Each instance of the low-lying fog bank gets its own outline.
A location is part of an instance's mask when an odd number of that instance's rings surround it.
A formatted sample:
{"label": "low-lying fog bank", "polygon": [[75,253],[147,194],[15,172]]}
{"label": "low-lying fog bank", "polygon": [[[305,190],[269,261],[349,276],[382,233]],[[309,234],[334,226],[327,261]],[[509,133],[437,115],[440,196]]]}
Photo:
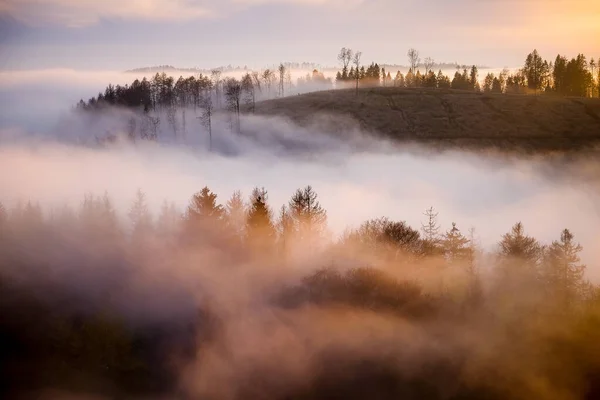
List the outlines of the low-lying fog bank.
{"label": "low-lying fog bank", "polygon": [[[329,226],[335,235],[368,219],[384,216],[419,227],[424,220],[423,211],[432,206],[438,210],[442,228],[447,231],[454,221],[465,231],[474,226],[484,245],[490,249],[511,225],[521,220],[533,236],[545,241],[553,240],[562,229],[568,228],[575,232],[586,249],[584,257],[591,267],[589,273],[594,277],[599,235],[597,162],[589,159],[564,163],[551,158],[514,158],[504,155],[465,153],[458,151],[433,153],[419,147],[399,146],[372,138],[349,124],[349,130],[342,136],[314,128],[301,128],[281,118],[242,117],[243,132],[238,134],[230,132],[227,118],[221,115],[213,123],[212,153],[208,151],[208,134],[198,120],[189,116],[194,111],[188,110],[187,136],[176,141],[166,126],[158,143],[139,140],[135,143],[127,142],[123,130],[129,114],[116,111],[99,116],[69,116],[55,131],[56,137],[31,138],[15,133],[3,132],[4,143],[0,148],[2,201],[11,206],[18,200],[39,202],[46,210],[65,202],[75,206],[82,202],[83,193],[109,194],[123,216],[138,188],[146,193],[152,209],[156,211],[164,199],[174,201],[182,210],[192,194],[207,186],[218,195],[222,204],[237,189],[248,195],[254,186],[265,187],[269,192],[270,203],[276,211],[297,188],[312,184],[329,214]],[[97,146],[93,138],[110,131],[119,137],[116,142]]]}
{"label": "low-lying fog bank", "polygon": [[[505,154],[452,151],[436,152],[417,146],[400,146],[361,131],[355,121],[342,121],[344,129],[331,130],[332,121],[321,115],[303,128],[279,117],[242,116],[240,133],[232,132],[230,115],[215,113],[211,139],[197,109],[177,113],[178,128],[174,130],[165,113],[156,113],[161,122],[156,141],[139,139],[144,115],[108,108],[98,113],[66,113],[41,131],[25,123],[0,130],[0,312],[0,362],[9,398],[149,398],[274,399],[389,398],[556,399],[595,398],[600,391],[596,377],[600,375],[598,289],[588,283],[600,280],[599,160],[561,156],[518,157]],[[432,206],[437,214],[438,232],[423,213]]]}

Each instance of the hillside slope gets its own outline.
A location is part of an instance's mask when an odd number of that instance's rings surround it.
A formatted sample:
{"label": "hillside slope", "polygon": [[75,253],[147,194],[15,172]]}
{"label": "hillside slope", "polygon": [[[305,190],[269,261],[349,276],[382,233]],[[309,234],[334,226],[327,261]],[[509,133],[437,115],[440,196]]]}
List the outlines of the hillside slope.
{"label": "hillside slope", "polygon": [[360,89],[358,98],[353,90],[344,90],[317,92],[261,102],[256,105],[256,114],[285,116],[302,125],[313,124],[316,117],[326,115],[331,128],[341,130],[348,126],[348,117],[364,130],[399,140],[425,143],[436,146],[456,146],[511,149],[529,152],[548,151],[585,150],[600,146],[600,99],[562,98],[548,96],[484,94],[449,90],[380,88]]}

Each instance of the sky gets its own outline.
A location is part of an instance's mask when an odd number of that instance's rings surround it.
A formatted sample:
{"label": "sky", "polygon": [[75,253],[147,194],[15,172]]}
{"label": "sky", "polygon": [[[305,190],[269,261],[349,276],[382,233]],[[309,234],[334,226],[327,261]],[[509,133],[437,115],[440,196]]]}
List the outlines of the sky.
{"label": "sky", "polygon": [[406,52],[409,47],[416,47],[423,57],[431,57],[438,61],[484,65],[492,67],[518,67],[533,48],[537,48],[544,57],[552,59],[559,53],[572,57],[581,51],[589,57],[600,57],[600,0],[317,0],[76,0],[0,0],[0,69],[74,68],[79,69],[123,69],[166,64],[178,66],[207,68],[229,65],[257,68],[285,61],[307,61],[329,66],[337,65],[336,53],[344,46],[363,51],[364,59],[383,63],[406,64]]}

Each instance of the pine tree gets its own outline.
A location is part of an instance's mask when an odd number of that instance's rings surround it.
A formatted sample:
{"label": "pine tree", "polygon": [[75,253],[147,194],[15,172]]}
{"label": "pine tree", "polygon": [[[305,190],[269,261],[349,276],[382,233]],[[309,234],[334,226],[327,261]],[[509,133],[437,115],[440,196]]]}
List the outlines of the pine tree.
{"label": "pine tree", "polygon": [[201,191],[193,195],[188,206],[185,217],[187,234],[193,236],[200,234],[206,234],[208,229],[214,232],[222,227],[223,218],[225,213],[223,207],[216,202],[217,195],[210,191],[209,187],[204,187]]}
{"label": "pine tree", "polygon": [[399,71],[398,71],[395,78],[395,86],[400,87],[405,87],[406,85],[404,75]]}
{"label": "pine tree", "polygon": [[440,254],[441,250],[441,241],[439,235],[440,226],[437,221],[438,213],[431,207],[426,210],[424,214],[427,218],[427,222],[421,225],[421,230],[423,233],[423,251],[425,255],[436,255]]}
{"label": "pine tree", "polygon": [[483,290],[481,278],[477,264],[478,253],[480,253],[480,249],[476,241],[475,232],[475,228],[471,228],[469,231],[469,242],[468,246],[466,271],[468,279],[468,286],[466,300],[467,304],[473,307],[480,306],[483,300]]}
{"label": "pine tree", "polygon": [[317,194],[310,185],[302,189],[298,189],[289,202],[289,216],[292,221],[294,233],[297,240],[304,241],[315,242],[313,240],[321,237],[326,227],[327,219],[326,211],[320,205]]}
{"label": "pine tree", "polygon": [[173,202],[170,203],[165,200],[162,205],[160,213],[157,222],[157,230],[160,235],[165,238],[175,238],[181,222],[181,214]]}
{"label": "pine tree", "polygon": [[419,69],[417,72],[415,76],[414,77],[413,86],[415,87],[419,87],[423,86],[423,77]]}
{"label": "pine tree", "polygon": [[405,77],[405,86],[408,87],[414,87],[416,86],[415,81],[415,76],[412,70],[413,69],[409,70]]}
{"label": "pine tree", "polygon": [[496,79],[492,73],[488,73],[485,78],[484,81],[483,91],[486,93],[488,93],[492,92],[493,87],[494,79]]}
{"label": "pine tree", "polygon": [[543,268],[544,282],[549,290],[551,298],[557,301],[564,307],[570,307],[579,299],[581,299],[586,283],[584,279],[584,273],[586,266],[580,263],[580,259],[579,254],[582,250],[582,246],[574,241],[574,236],[568,229],[564,229],[561,235],[560,241],[554,241],[546,252],[544,259],[544,270]]}
{"label": "pine tree", "polygon": [[460,231],[454,222],[452,224],[452,229],[445,233],[441,241],[442,246],[445,258],[451,264],[456,262],[468,260],[470,250],[469,245],[469,241]]}
{"label": "pine tree", "polygon": [[440,69],[437,75],[437,87],[447,89],[451,87],[451,83],[449,77],[443,74],[442,70]]}
{"label": "pine tree", "polygon": [[536,49],[527,56],[523,70],[526,78],[528,87],[533,90],[537,91],[543,88],[549,73],[549,66],[547,62],[541,58]]}
{"label": "pine tree", "polygon": [[142,240],[150,234],[153,228],[152,225],[152,218],[147,205],[145,195],[139,188],[136,193],[136,196],[128,214],[131,223],[132,231],[132,238],[134,241],[138,240]]}
{"label": "pine tree", "polygon": [[491,88],[492,93],[502,93],[502,85],[500,79],[496,77],[494,77],[492,83],[492,90]]}
{"label": "pine tree", "polygon": [[272,212],[267,204],[268,194],[264,188],[255,188],[251,196],[251,203],[248,212],[246,228],[246,233],[247,241],[256,251],[268,250],[272,245],[275,238],[275,229],[272,220]]}
{"label": "pine tree", "polygon": [[246,222],[247,208],[240,191],[235,191],[232,195],[228,201],[226,205],[226,212],[227,222],[230,228],[238,238],[242,238],[245,232]]}
{"label": "pine tree", "polygon": [[501,259],[500,270],[505,275],[513,275],[515,279],[524,278],[528,280],[533,279],[537,276],[537,269],[542,253],[543,249],[535,238],[525,235],[523,223],[519,222],[512,227],[511,232],[504,234],[502,240],[499,244],[500,249],[499,254]]}
{"label": "pine tree", "polygon": [[294,238],[294,222],[286,205],[282,205],[279,215],[277,223],[278,236],[281,247],[284,254],[288,251],[290,243]]}

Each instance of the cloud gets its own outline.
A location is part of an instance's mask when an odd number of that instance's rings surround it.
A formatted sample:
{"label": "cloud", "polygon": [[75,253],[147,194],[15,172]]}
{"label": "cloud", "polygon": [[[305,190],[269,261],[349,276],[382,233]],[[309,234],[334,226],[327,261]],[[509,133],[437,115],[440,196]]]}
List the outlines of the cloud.
{"label": "cloud", "polygon": [[248,7],[275,4],[288,4],[316,6],[352,6],[360,4],[363,0],[344,1],[340,0],[227,0],[218,2],[209,0],[134,0],[124,2],[117,0],[96,1],[92,0],[80,0],[76,2],[68,0],[7,0],[0,5],[0,12],[8,12],[20,20],[33,25],[55,24],[70,27],[82,27],[96,24],[103,18],[133,19],[165,22],[186,21],[202,18],[218,16],[241,10]]}
{"label": "cloud", "polygon": [[207,7],[206,2],[185,0],[132,0],[128,1],[110,0],[99,1],[91,0],[80,0],[76,2],[68,0],[7,0],[0,10],[10,13],[20,20],[33,25],[56,24],[71,27],[80,27],[92,25],[104,18],[112,18],[135,19],[163,21],[176,21],[189,20],[212,15],[211,7]]}

